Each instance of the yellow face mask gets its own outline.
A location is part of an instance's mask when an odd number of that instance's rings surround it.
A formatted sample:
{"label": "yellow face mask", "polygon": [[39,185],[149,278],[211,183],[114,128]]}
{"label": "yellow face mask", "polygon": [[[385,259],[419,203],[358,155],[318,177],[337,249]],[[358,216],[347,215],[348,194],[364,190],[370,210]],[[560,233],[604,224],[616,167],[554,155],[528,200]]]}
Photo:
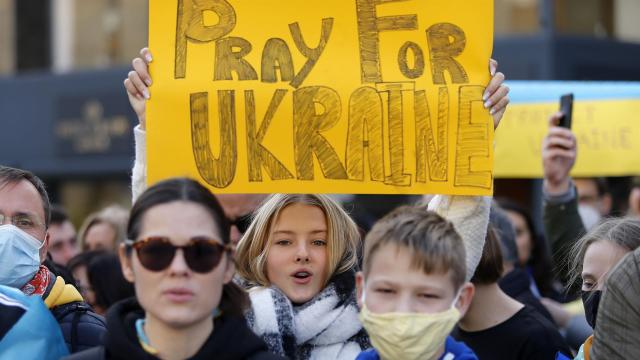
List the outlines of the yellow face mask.
{"label": "yellow face mask", "polygon": [[369,311],[363,301],[363,306],[359,316],[362,323],[369,336],[371,342],[382,360],[426,360],[437,359],[447,337],[460,318],[460,312],[452,305],[450,309],[439,313],[388,313],[376,314]]}

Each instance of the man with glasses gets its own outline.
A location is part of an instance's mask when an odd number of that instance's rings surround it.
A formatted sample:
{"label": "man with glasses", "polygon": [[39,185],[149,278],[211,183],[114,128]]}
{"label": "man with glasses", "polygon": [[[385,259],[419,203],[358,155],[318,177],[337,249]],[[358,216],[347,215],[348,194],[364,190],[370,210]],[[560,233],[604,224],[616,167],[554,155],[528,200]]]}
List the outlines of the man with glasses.
{"label": "man with glasses", "polygon": [[54,274],[43,264],[46,258],[50,237],[48,230],[51,210],[48,195],[41,180],[28,171],[0,166],[0,284],[19,289],[28,296],[41,296],[47,306],[60,325],[66,343],[72,353],[102,344],[102,337],[106,330],[104,319],[94,313],[84,301],[76,288]]}

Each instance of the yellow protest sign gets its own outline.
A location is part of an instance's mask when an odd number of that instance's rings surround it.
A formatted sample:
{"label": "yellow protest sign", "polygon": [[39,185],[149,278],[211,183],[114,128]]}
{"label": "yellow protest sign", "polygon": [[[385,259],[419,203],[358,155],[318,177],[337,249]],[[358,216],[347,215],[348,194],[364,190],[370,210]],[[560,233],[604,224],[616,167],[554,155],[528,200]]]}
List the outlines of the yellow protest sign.
{"label": "yellow protest sign", "polygon": [[208,184],[214,192],[247,193],[419,193],[490,194],[492,190],[493,124],[482,100],[485,85],[489,82],[488,63],[492,50],[493,2],[460,0],[434,1],[412,0],[337,0],[309,1],[279,0],[165,0],[150,2],[150,48],[155,56],[150,68],[154,82],[148,108],[148,178],[150,183],[173,176],[190,176]]}
{"label": "yellow protest sign", "polygon": [[[578,151],[576,164],[571,175],[578,177],[623,176],[640,174],[640,128],[637,117],[640,112],[640,99],[608,99],[606,100],[578,100],[574,105],[572,129],[576,135]],[[542,162],[542,142],[548,131],[548,117],[558,110],[558,102],[549,102],[522,104],[512,104],[506,113],[496,134],[495,176],[503,178],[539,178],[543,177]],[[599,91],[606,96],[606,87]]]}

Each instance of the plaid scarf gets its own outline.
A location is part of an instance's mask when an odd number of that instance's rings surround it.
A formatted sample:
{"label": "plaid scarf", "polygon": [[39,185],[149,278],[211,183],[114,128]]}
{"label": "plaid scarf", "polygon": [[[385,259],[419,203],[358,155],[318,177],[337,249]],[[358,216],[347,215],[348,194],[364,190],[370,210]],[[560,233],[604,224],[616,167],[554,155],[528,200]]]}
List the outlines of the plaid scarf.
{"label": "plaid scarf", "polygon": [[297,307],[278,289],[274,287],[266,288],[262,287],[252,289],[249,293],[252,304],[251,310],[246,314],[247,321],[254,332],[266,342],[271,352],[296,360],[317,359],[326,359],[353,360],[361,351],[370,347],[369,339],[358,318],[358,308],[356,302],[354,272],[348,272],[335,276],[325,288],[311,300]]}
{"label": "plaid scarf", "polygon": [[30,296],[35,295],[40,296],[44,295],[51,282],[54,278],[51,273],[46,266],[40,265],[39,269],[36,273],[34,277],[25,285],[20,289],[25,295]]}

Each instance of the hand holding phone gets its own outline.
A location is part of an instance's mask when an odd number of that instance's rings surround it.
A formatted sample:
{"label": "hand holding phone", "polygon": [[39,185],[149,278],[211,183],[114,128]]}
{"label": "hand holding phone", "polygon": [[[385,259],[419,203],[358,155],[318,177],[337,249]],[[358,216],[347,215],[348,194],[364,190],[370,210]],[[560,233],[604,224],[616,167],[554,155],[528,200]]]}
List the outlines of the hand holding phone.
{"label": "hand holding phone", "polygon": [[560,119],[559,126],[569,129],[571,129],[572,123],[572,113],[574,96],[572,92],[561,96],[560,103],[560,110],[564,116]]}

